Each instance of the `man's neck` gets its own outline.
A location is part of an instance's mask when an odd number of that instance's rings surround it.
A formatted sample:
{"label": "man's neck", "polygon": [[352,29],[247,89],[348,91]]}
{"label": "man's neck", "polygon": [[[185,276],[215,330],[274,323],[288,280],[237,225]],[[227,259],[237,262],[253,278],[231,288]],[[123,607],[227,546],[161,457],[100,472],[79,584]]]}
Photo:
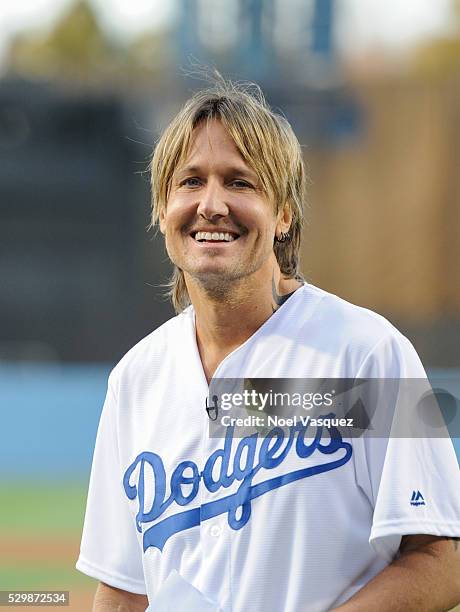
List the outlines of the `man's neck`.
{"label": "man's neck", "polygon": [[252,279],[254,282],[238,282],[227,295],[216,298],[210,296],[195,283],[189,281],[187,285],[196,316],[196,327],[197,343],[206,377],[209,381],[220,362],[230,353],[252,336],[284,303],[301,284],[296,279],[284,279],[281,274],[278,265],[274,265],[271,276],[266,275],[262,282],[258,279]]}

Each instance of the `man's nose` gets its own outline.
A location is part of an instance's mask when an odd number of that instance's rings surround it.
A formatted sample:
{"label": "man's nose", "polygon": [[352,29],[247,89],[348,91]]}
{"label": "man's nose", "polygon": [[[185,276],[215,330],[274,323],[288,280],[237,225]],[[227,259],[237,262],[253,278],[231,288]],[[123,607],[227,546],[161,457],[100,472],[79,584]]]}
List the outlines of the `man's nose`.
{"label": "man's nose", "polygon": [[200,190],[200,198],[197,211],[198,215],[208,220],[212,220],[216,218],[228,216],[229,210],[228,206],[225,200],[225,191],[216,181],[210,181],[204,189]]}

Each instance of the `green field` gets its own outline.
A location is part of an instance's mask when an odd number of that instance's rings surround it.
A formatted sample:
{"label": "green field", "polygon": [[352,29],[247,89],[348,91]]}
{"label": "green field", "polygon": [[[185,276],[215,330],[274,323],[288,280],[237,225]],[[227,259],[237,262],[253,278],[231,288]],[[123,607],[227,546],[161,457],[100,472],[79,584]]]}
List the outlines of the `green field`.
{"label": "green field", "polygon": [[0,491],[0,532],[19,533],[23,534],[29,530],[41,534],[49,533],[58,534],[80,534],[83,523],[87,490],[87,484],[77,483],[67,484],[31,483],[26,485],[13,483],[2,483]]}
{"label": "green field", "polygon": [[86,577],[74,568],[78,552],[78,545],[83,523],[87,489],[87,484],[77,483],[66,484],[34,483],[29,484],[3,483],[0,492],[0,590],[25,589],[23,590],[46,589],[78,590],[94,588],[94,581]]}
{"label": "green field", "polygon": [[87,577],[76,570],[70,565],[68,566],[31,564],[31,565],[21,563],[20,565],[0,565],[0,590],[67,590],[92,588],[94,584],[93,580]]}

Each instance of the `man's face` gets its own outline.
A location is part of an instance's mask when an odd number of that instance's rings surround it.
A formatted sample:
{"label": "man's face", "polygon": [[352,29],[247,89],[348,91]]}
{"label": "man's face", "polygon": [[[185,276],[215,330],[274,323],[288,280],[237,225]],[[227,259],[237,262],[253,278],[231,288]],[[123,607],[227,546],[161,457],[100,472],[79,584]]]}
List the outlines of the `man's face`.
{"label": "man's face", "polygon": [[171,260],[187,274],[204,286],[219,283],[224,286],[229,282],[249,276],[266,264],[273,253],[273,244],[277,222],[273,205],[262,191],[259,179],[254,172],[243,160],[230,136],[219,121],[213,120],[208,124],[204,123],[195,129],[189,156],[181,166],[175,169],[168,203],[160,218],[160,228],[165,235],[167,251]]}

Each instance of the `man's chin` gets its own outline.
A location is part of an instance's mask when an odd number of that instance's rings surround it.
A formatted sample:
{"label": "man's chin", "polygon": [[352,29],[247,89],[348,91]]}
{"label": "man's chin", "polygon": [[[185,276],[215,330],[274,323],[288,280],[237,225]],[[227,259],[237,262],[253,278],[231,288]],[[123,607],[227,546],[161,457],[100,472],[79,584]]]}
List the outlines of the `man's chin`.
{"label": "man's chin", "polygon": [[250,271],[235,270],[213,267],[210,266],[203,269],[190,271],[185,271],[185,276],[187,281],[187,277],[193,282],[206,291],[213,291],[217,289],[221,292],[229,290],[233,284],[238,282],[243,278],[250,275]]}

